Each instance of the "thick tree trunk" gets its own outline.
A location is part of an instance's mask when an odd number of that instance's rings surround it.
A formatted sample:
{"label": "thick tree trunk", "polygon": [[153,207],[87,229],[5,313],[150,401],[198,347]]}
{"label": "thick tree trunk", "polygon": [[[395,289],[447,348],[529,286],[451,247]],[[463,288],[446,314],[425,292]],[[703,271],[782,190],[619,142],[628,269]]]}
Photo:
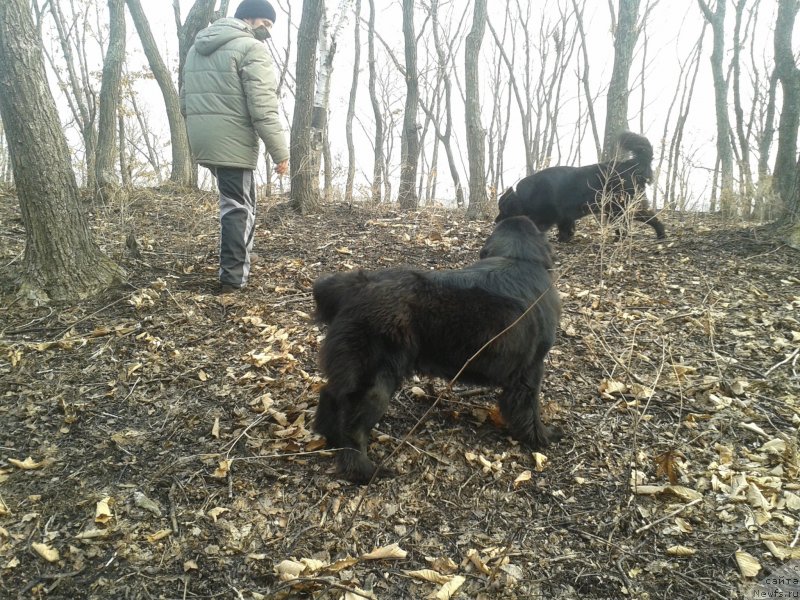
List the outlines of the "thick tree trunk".
{"label": "thick tree trunk", "polygon": [[291,131],[290,164],[292,186],[291,190],[292,206],[303,215],[316,211],[320,204],[319,181],[319,172],[313,168],[312,155],[313,151],[311,134],[314,96],[315,92],[316,56],[319,28],[323,12],[323,0],[304,0],[298,37],[295,104]]}
{"label": "thick tree trunk", "polygon": [[419,202],[415,187],[420,150],[417,115],[419,97],[417,65],[416,41],[413,16],[414,10],[414,0],[403,0],[403,26],[405,53],[406,95],[401,144],[401,172],[398,199],[399,207],[406,209],[413,209],[417,207]]}
{"label": "thick tree trunk", "polygon": [[783,99],[778,129],[778,143],[775,166],[773,174],[774,188],[786,207],[796,200],[797,194],[795,173],[797,158],[798,126],[800,122],[800,68],[798,68],[792,48],[792,34],[800,3],[796,0],[779,0],[778,11],[775,28],[774,45],[776,70],[781,86]]}
{"label": "thick tree trunk", "polygon": [[98,249],[92,240],[86,217],[81,206],[75,177],[70,165],[70,153],[58,117],[56,106],[46,79],[41,43],[33,24],[28,0],[3,0],[0,4],[0,99],[0,112],[7,137],[26,234],[26,239],[20,295],[31,302],[68,301],[88,296],[124,278],[124,272]]}
{"label": "thick tree trunk", "polygon": [[161,90],[164,100],[171,138],[172,162],[172,169],[170,180],[178,185],[187,186],[191,185],[193,177],[193,169],[185,123],[180,111],[180,105],[178,93],[172,80],[170,72],[162,60],[148,22],[139,0],[125,0],[141,41],[146,56],[152,72]]}
{"label": "thick tree trunk", "polygon": [[120,87],[122,68],[125,56],[125,15],[124,0],[108,0],[110,28],[109,43],[104,62],[99,106],[97,156],[96,165],[96,198],[105,200],[118,189],[119,181],[115,168],[115,161],[117,122],[117,113],[120,102]]}
{"label": "thick tree trunk", "polygon": [[465,48],[465,88],[466,102],[465,110],[467,134],[467,145],[470,181],[469,186],[469,200],[467,212],[468,218],[478,218],[488,215],[488,203],[485,179],[485,131],[481,125],[479,94],[479,54],[487,19],[487,0],[475,0],[472,28],[466,39]]}
{"label": "thick tree trunk", "polygon": [[617,25],[614,35],[614,59],[612,73],[607,96],[607,110],[604,136],[602,160],[611,160],[617,152],[617,139],[620,133],[629,129],[628,120],[628,105],[629,91],[628,82],[633,56],[633,52],[638,36],[637,23],[640,0],[620,0],[618,12]]}
{"label": "thick tree trunk", "polygon": [[728,112],[727,93],[728,89],[723,66],[725,38],[724,25],[727,0],[716,0],[716,7],[713,13],[703,0],[698,0],[698,4],[706,19],[711,25],[713,33],[713,46],[711,58],[711,64],[714,87],[717,134],[717,149],[720,165],[720,179],[719,202],[721,213],[726,217],[734,216],[733,165],[732,148],[730,142],[730,123]]}

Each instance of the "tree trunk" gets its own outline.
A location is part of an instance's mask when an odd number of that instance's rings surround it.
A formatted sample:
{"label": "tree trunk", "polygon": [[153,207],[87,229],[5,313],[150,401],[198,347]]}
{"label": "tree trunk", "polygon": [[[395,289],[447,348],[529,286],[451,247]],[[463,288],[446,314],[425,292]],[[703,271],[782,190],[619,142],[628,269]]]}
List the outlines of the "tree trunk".
{"label": "tree trunk", "polygon": [[733,169],[733,159],[730,141],[730,133],[731,129],[728,114],[727,91],[727,83],[723,69],[724,47],[724,25],[727,0],[716,0],[716,7],[713,13],[703,0],[698,0],[698,4],[706,19],[710,23],[713,33],[713,48],[711,56],[711,64],[714,87],[717,137],[717,149],[720,165],[720,179],[719,202],[720,209],[724,217],[730,217],[734,215]]}
{"label": "tree trunk", "polygon": [[120,173],[123,187],[128,188],[132,187],[132,177],[130,164],[127,149],[127,138],[126,134],[125,119],[120,113],[118,116],[118,152]]}
{"label": "tree trunk", "polygon": [[406,92],[404,116],[401,143],[401,172],[398,197],[398,203],[401,208],[408,209],[415,209],[418,205],[419,201],[416,191],[416,179],[420,150],[419,134],[417,124],[417,115],[419,95],[417,65],[416,41],[413,16],[414,8],[414,0],[403,0],[403,29],[405,50]]}
{"label": "tree trunk", "polygon": [[354,56],[352,78],[345,128],[346,130],[346,139],[348,151],[348,166],[344,197],[345,203],[352,204],[353,198],[353,188],[355,176],[355,150],[353,138],[353,122],[355,114],[355,106],[357,93],[360,68],[360,28],[361,0],[356,0],[354,12]]}
{"label": "tree trunk", "polygon": [[628,102],[629,94],[628,81],[632,62],[633,52],[638,36],[637,23],[640,0],[620,0],[618,12],[617,25],[614,35],[614,60],[611,78],[607,95],[607,110],[604,136],[602,160],[612,160],[617,151],[617,139],[620,133],[629,129],[628,120]]}
{"label": "tree trunk", "polygon": [[120,89],[122,66],[125,56],[125,15],[124,0],[108,0],[110,29],[109,34],[109,43],[104,62],[99,104],[98,137],[96,168],[96,198],[104,200],[118,189],[119,182],[115,168],[115,161],[117,122],[117,114],[120,102]]}
{"label": "tree trunk", "polygon": [[745,133],[744,118],[744,112],[742,107],[740,86],[741,70],[740,48],[744,43],[742,36],[742,21],[743,13],[747,0],[734,0],[735,22],[733,42],[732,72],[733,76],[733,92],[736,138],[738,142],[737,148],[739,155],[739,169],[741,181],[741,203],[742,215],[747,218],[752,218],[753,186],[753,180],[750,165],[750,153],[749,149],[750,143]]}
{"label": "tree trunk", "polygon": [[172,162],[172,169],[170,180],[178,185],[187,186],[191,185],[193,177],[193,168],[185,123],[180,111],[179,97],[168,69],[162,60],[148,22],[139,0],[126,0],[127,6],[140,38],[142,46],[153,74],[161,90],[164,100],[171,138]]}
{"label": "tree trunk", "polygon": [[376,89],[377,71],[375,63],[375,9],[374,0],[369,0],[370,10],[368,25],[368,39],[369,93],[375,121],[374,150],[374,162],[372,186],[372,202],[378,204],[381,200],[381,192],[385,168],[384,150],[383,148],[384,124]]}
{"label": "tree trunk", "polygon": [[94,244],[79,199],[78,187],[70,163],[70,152],[58,118],[56,105],[47,83],[42,50],[32,19],[28,0],[4,0],[0,5],[0,100],[0,113],[6,133],[26,235],[26,239],[20,295],[31,302],[69,301],[89,296],[122,279],[125,273]]}
{"label": "tree trunk", "polygon": [[467,134],[467,145],[470,181],[469,186],[469,202],[467,212],[467,218],[479,218],[488,214],[488,203],[485,180],[485,132],[481,124],[479,94],[479,54],[487,19],[487,0],[475,0],[472,28],[466,39],[465,46],[465,92],[466,96],[465,111]]}
{"label": "tree trunk", "polygon": [[292,123],[290,153],[291,187],[292,206],[302,214],[307,214],[318,209],[320,203],[319,182],[319,172],[312,168],[312,155],[313,151],[311,134],[314,98],[315,94],[316,54],[320,22],[322,17],[324,4],[323,0],[304,0],[300,24],[298,32],[295,105]]}
{"label": "tree trunk", "polygon": [[[217,0],[195,0],[183,24],[181,24],[180,5],[179,0],[173,0],[173,4],[178,42],[179,57],[178,84],[178,90],[183,87],[183,71],[188,52],[194,42],[196,35],[210,23],[214,16],[214,7]],[[223,16],[227,11],[222,11]]]}
{"label": "tree trunk", "polygon": [[778,143],[775,166],[773,174],[774,188],[787,209],[796,199],[796,172],[798,129],[800,121],[800,70],[796,63],[792,49],[792,34],[800,3],[796,0],[779,0],[774,39],[775,62],[777,75],[781,84],[783,100],[778,129]]}
{"label": "tree trunk", "polygon": [[594,110],[594,99],[591,93],[589,82],[589,70],[590,62],[586,38],[583,21],[583,10],[585,5],[579,8],[577,0],[572,0],[573,7],[577,22],[578,30],[580,37],[584,68],[583,69],[580,76],[584,95],[587,106],[587,110],[591,126],[598,159],[602,156],[602,148],[599,137],[597,122]]}

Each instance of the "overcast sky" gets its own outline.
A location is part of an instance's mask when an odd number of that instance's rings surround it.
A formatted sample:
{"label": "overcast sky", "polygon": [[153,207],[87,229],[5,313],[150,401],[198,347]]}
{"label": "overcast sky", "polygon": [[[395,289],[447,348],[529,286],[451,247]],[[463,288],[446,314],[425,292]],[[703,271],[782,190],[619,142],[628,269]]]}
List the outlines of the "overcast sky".
{"label": "overcast sky", "polygon": [[[660,0],[652,10],[646,27],[647,47],[643,103],[641,82],[644,36],[640,35],[630,79],[632,91],[629,102],[630,128],[648,135],[656,148],[657,160],[667,115],[677,84],[680,62],[685,60],[701,31],[703,20],[696,0]],[[711,46],[710,28],[707,32],[697,85],[685,135],[684,152],[696,161],[692,175],[692,194],[698,202],[708,194],[715,155],[715,139],[713,89],[708,57]],[[347,158],[344,127],[353,63],[353,19],[349,2],[327,0],[328,14],[334,23],[346,13],[334,62],[330,134],[334,158],[346,169]],[[589,46],[591,86],[601,137],[604,123],[605,92],[614,59],[608,2],[587,0],[584,21]],[[357,121],[354,127],[358,152],[357,186],[367,187],[372,168],[371,140],[373,129],[372,111],[367,90],[366,33],[362,31],[362,69],[357,100]],[[177,68],[177,43],[172,3],[164,0],[141,0],[165,59],[170,66]],[[574,68],[565,80],[559,124],[559,136],[565,149],[571,144],[576,126],[587,127],[586,119],[577,116],[580,88]],[[403,59],[401,7],[399,0],[376,0],[376,29]],[[763,63],[772,59],[771,49],[776,0],[760,0],[753,51],[763,76]],[[285,8],[290,0],[276,0],[277,21],[273,30],[273,48],[283,52],[290,34],[292,51],[296,49],[296,29],[302,8],[301,0],[291,0],[293,29],[289,35]],[[488,85],[488,64],[497,57],[492,38],[487,28],[482,47],[482,100],[485,128],[489,126],[491,95],[498,93]],[[505,184],[510,185],[525,174],[520,135],[512,127],[506,154]],[[570,0],[535,0],[530,34],[534,37],[557,18],[559,4],[571,6]],[[168,130],[163,119],[163,103],[158,87],[151,82],[138,88],[152,114],[154,126],[163,128],[159,136],[168,141]],[[456,136],[454,148],[462,173],[462,181],[466,183],[466,145],[463,132],[463,108],[456,112]],[[147,68],[134,26],[128,22],[128,61],[130,69]],[[379,67],[396,79],[397,107],[401,109],[405,85],[378,43]],[[445,21],[448,14],[461,15],[469,0],[440,0],[440,19]],[[496,28],[502,28],[504,0],[489,0],[489,17]],[[440,196],[451,190],[450,179],[443,153],[440,151]],[[584,164],[597,161],[590,133],[581,148],[580,162]],[[745,66],[742,85],[746,114],[751,93]],[[292,113],[292,95],[283,93],[283,106],[288,120]],[[463,33],[461,53],[455,62],[459,68],[458,79],[463,82]],[[426,59],[427,49],[422,44],[418,49],[420,66]],[[734,12],[729,1],[727,24],[732,31]],[[399,162],[399,138],[393,156],[394,170]],[[362,16],[366,17],[369,9],[367,0],[362,0]],[[239,1],[232,0],[229,12],[231,16]],[[795,32],[795,48],[800,44],[800,32]],[[289,70],[294,75],[294,57],[292,53]],[[182,8],[186,12],[192,3],[184,0]],[[747,63],[752,50],[748,46],[746,53]],[[644,119],[638,108],[644,103]],[[470,13],[465,28],[472,22]],[[417,28],[423,22],[419,14]]]}

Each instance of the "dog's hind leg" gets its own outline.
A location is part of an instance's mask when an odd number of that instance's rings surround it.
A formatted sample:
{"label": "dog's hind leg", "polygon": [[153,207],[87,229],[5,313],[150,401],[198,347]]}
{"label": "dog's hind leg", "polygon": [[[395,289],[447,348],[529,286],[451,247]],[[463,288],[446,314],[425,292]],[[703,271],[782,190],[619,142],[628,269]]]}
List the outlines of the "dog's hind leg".
{"label": "dog's hind leg", "polygon": [[[369,482],[376,474],[376,467],[367,456],[367,446],[372,429],[386,412],[389,402],[399,383],[398,378],[389,370],[377,372],[370,387],[350,395],[347,413],[341,415],[343,422],[339,447],[341,448],[337,454],[337,467],[342,476],[355,483],[363,484]],[[388,472],[383,470],[377,473],[378,476],[388,476]]]}
{"label": "dog's hind leg", "polygon": [[639,209],[634,213],[633,218],[652,227],[656,233],[657,239],[664,239],[666,236],[664,226],[655,215],[654,213],[647,209]]}
{"label": "dog's hind leg", "polygon": [[576,223],[573,219],[569,221],[565,220],[557,223],[558,231],[558,236],[557,238],[559,242],[567,242],[571,240],[574,236],[575,232]]}
{"label": "dog's hind leg", "polygon": [[541,420],[539,394],[544,371],[543,356],[535,360],[528,373],[524,375],[523,379],[505,387],[499,401],[502,415],[513,437],[519,441],[535,449],[539,449],[561,438],[562,434],[559,429],[552,427],[546,427]]}

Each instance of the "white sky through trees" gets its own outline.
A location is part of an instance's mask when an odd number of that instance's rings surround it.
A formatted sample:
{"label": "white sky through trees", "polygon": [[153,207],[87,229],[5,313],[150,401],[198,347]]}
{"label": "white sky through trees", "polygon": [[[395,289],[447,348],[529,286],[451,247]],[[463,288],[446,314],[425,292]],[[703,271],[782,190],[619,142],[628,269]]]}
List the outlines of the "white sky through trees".
{"label": "white sky through trees", "polygon": [[[690,55],[704,23],[696,0],[649,0],[652,6],[637,43],[630,75],[629,129],[645,134],[653,143],[658,163],[664,130],[680,73],[680,65]],[[708,27],[682,150],[690,174],[689,207],[702,207],[707,203],[716,156],[714,98],[709,57],[713,37]],[[327,0],[328,16],[334,23],[342,17],[340,5],[347,6],[335,56],[329,124],[336,186],[343,186],[347,163],[344,126],[352,74],[353,48],[353,1]],[[597,160],[577,70],[580,49],[577,45],[559,97],[558,143],[551,164],[589,164]],[[579,5],[585,3],[584,28],[587,36],[590,84],[600,137],[603,131],[607,87],[613,62],[613,43],[609,3],[598,0],[578,0]],[[772,38],[777,0],[758,0],[758,9],[750,17],[750,35],[741,51],[742,71],[741,91],[746,121],[749,117],[753,95],[753,73],[757,71],[764,95],[773,62]],[[472,18],[470,0],[440,0],[439,18],[443,28],[454,27],[466,8],[467,16],[458,35],[453,81],[454,152],[464,186],[467,182],[466,147],[462,96],[464,75],[463,45]],[[367,88],[367,35],[364,27],[361,36],[361,69],[354,127],[356,147],[356,197],[366,194],[372,172],[372,139],[374,123]],[[379,75],[394,114],[394,147],[389,168],[394,181],[392,201],[396,199],[400,149],[400,130],[405,84],[380,41],[375,40]],[[163,57],[177,78],[178,47],[172,1],[141,0]],[[401,0],[376,0],[376,29],[402,63],[403,55]],[[506,84],[493,89],[489,78],[494,65],[500,58],[488,27],[481,47],[481,98],[484,129],[488,129],[494,95],[510,93]],[[291,1],[292,17],[290,83],[294,77],[294,52],[297,46],[296,31],[302,11],[302,0],[273,0],[278,15],[271,42],[281,60],[287,40],[287,5]],[[153,80],[137,82],[140,103],[148,114],[150,127],[162,144],[170,143],[161,93]],[[505,150],[504,186],[512,185],[526,173],[516,104],[512,99],[510,132]],[[551,29],[558,23],[560,11],[572,14],[572,0],[532,0],[529,38],[537,44],[542,28]],[[127,70],[133,72],[149,69],[134,26],[127,17]],[[418,46],[419,74],[432,73],[435,57],[429,20]],[[439,153],[437,198],[444,202],[453,198],[452,182],[443,151]],[[502,30],[507,3],[503,0],[489,0],[489,19],[497,31]],[[730,74],[731,43],[735,12],[732,0],[728,0],[725,69]],[[292,94],[284,89],[281,99],[287,136],[293,105]],[[426,10],[420,1],[415,20],[417,35],[425,21]],[[517,41],[517,78],[522,77],[522,44]],[[540,64],[534,48],[531,59],[532,77],[538,77]],[[578,152],[575,138],[576,126],[586,130]],[[673,107],[666,138],[672,135],[677,109]],[[105,21],[106,7],[100,2],[100,17],[90,27]],[[420,81],[421,97],[430,95],[430,85]],[[369,3],[363,0],[362,19],[368,17]],[[800,31],[795,30],[794,49],[800,48]],[[426,140],[428,161],[433,133],[429,132]],[[180,4],[185,16],[192,2],[185,0]],[[228,11],[231,17],[239,1],[232,0]],[[729,89],[729,102],[733,126],[733,98]],[[641,0],[640,19],[649,1]],[[45,42],[55,49],[57,42],[53,37]],[[752,142],[753,161],[757,161],[756,144]],[[64,107],[62,118],[68,123],[69,113]],[[420,109],[418,120],[422,126],[425,115]],[[507,71],[503,66],[501,75],[507,83]],[[516,13],[516,0],[507,2]],[[748,7],[756,5],[756,0],[748,0]],[[102,68],[98,53],[97,72]],[[780,109],[780,89],[777,104]]]}

